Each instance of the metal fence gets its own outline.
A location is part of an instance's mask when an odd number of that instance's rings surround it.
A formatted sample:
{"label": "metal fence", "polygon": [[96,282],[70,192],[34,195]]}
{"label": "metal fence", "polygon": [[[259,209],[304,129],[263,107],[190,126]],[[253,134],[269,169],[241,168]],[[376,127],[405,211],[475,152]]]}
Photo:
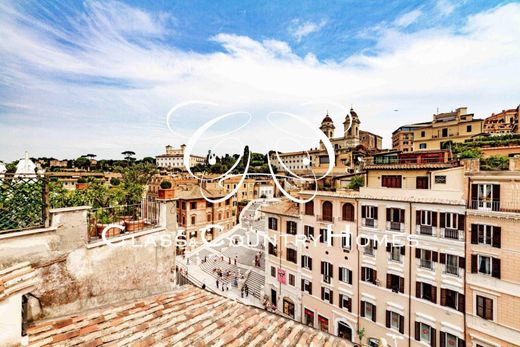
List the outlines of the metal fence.
{"label": "metal fence", "polygon": [[48,203],[48,185],[45,177],[36,175],[22,175],[2,174],[0,177],[0,233],[43,227],[48,219],[49,208]]}

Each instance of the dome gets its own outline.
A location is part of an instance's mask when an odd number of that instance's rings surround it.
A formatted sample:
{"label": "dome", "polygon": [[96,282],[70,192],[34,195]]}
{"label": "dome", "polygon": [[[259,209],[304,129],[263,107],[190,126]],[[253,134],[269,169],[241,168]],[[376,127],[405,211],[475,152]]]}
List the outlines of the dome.
{"label": "dome", "polygon": [[333,120],[329,117],[328,113],[322,121],[322,123],[324,123],[328,122],[333,123]]}
{"label": "dome", "polygon": [[352,107],[350,110],[350,114],[352,118],[359,118],[357,114],[353,109]]}

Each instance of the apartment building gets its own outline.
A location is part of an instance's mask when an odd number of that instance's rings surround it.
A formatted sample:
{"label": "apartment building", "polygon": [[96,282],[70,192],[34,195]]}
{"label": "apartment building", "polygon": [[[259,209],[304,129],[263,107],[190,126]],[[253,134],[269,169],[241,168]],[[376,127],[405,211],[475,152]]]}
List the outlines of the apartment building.
{"label": "apartment building", "polygon": [[520,111],[520,104],[516,109],[512,109],[504,110],[496,114],[493,113],[490,117],[486,118],[483,125],[485,133],[494,134],[506,134],[519,133],[520,131],[518,124],[518,119]]}
{"label": "apartment building", "polygon": [[[168,168],[185,169],[184,161],[184,157],[185,145],[183,144],[178,148],[174,148],[168,144],[165,148],[165,154],[160,155],[156,156],[156,165],[160,168]],[[204,164],[206,160],[204,156],[190,155],[190,167],[194,166],[198,164]]]}
{"label": "apartment building", "polygon": [[404,152],[412,152],[414,147],[413,148],[414,140],[414,131],[416,128],[425,127],[431,123],[427,122],[425,123],[420,123],[401,126],[392,133],[392,149]]}
{"label": "apartment building", "polygon": [[520,236],[518,228],[520,224],[520,157],[510,158],[509,170],[499,171],[481,171],[478,159],[466,161],[467,193],[467,221],[466,230],[467,238],[466,260],[468,272],[466,279],[466,316],[467,322],[466,339],[471,347],[519,346],[520,342]]}

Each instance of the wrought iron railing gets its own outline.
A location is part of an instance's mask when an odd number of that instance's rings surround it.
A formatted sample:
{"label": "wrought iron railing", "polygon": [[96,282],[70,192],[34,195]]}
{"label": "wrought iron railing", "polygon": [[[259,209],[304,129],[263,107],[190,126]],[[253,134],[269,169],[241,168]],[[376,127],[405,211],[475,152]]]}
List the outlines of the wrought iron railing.
{"label": "wrought iron railing", "polygon": [[48,219],[48,188],[46,178],[38,175],[22,175],[2,174],[0,177],[0,233],[16,231],[35,228],[44,227]]}
{"label": "wrought iron railing", "polygon": [[90,240],[95,240],[101,238],[104,232],[105,237],[114,237],[123,234],[130,233],[156,227],[159,221],[159,210],[157,202],[145,201],[140,204],[128,205],[123,205],[93,209],[88,212],[88,232]]}

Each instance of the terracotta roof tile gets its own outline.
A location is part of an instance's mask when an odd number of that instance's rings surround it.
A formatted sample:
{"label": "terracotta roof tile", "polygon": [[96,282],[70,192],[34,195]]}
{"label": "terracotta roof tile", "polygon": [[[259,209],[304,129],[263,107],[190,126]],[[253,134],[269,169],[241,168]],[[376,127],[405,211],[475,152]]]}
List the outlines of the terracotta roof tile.
{"label": "terracotta roof tile", "polygon": [[132,346],[136,347],[159,346],[286,346],[323,345],[352,346],[349,342],[321,332],[298,323],[253,307],[243,305],[227,298],[190,286],[186,286],[165,295],[161,295],[136,301],[132,303],[101,308],[87,314],[75,315],[50,321],[37,322],[28,328],[29,346]]}

